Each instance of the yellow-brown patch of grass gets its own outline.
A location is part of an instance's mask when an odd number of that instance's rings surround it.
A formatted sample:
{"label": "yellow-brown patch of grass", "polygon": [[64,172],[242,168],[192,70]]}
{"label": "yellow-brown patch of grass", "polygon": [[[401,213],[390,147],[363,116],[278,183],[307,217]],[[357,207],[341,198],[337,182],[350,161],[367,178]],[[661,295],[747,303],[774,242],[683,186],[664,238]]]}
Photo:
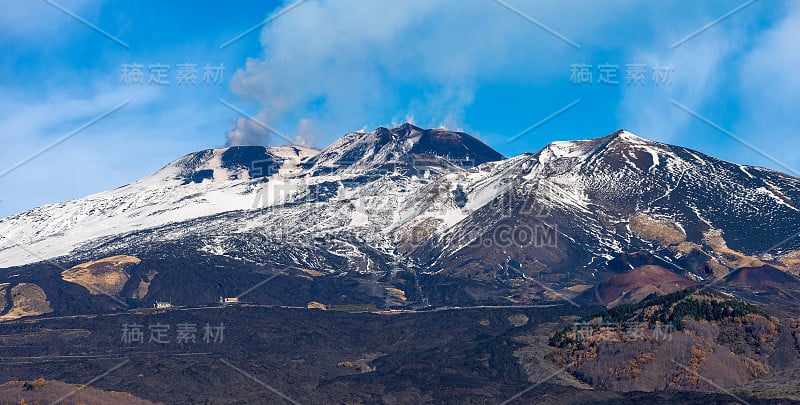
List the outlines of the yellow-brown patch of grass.
{"label": "yellow-brown patch of grass", "polygon": [[407,301],[404,291],[401,290],[396,288],[390,287],[385,287],[386,291],[388,292],[391,297],[404,302]]}
{"label": "yellow-brown patch of grass", "polygon": [[62,278],[66,281],[78,284],[86,288],[92,295],[109,294],[118,295],[130,277],[125,271],[125,267],[132,264],[139,264],[141,260],[132,256],[118,255],[76,265],[69,269],[62,272]]}
{"label": "yellow-brown patch of grass", "polygon": [[0,317],[0,321],[17,319],[28,316],[34,316],[52,312],[53,311],[49,301],[47,299],[46,293],[38,285],[30,283],[22,283],[15,286],[11,289],[11,293],[13,304],[12,310]]}
{"label": "yellow-brown patch of grass", "polygon": [[587,284],[576,284],[578,285],[571,286],[564,288],[564,290],[576,293],[581,293],[592,288],[594,286]]}
{"label": "yellow-brown patch of grass", "polygon": [[143,280],[145,279],[140,280],[139,284],[136,291],[134,291],[132,298],[137,299],[144,299],[149,291],[149,286],[152,282],[154,278],[159,272],[155,270],[150,270],[146,275],[147,281]]}
{"label": "yellow-brown patch of grass", "polygon": [[307,269],[303,268],[295,267],[295,269],[313,277],[318,277],[323,276],[326,274],[315,270]]}
{"label": "yellow-brown patch of grass", "polygon": [[759,267],[766,264],[759,259],[745,254],[729,248],[722,235],[722,231],[713,229],[704,233],[704,240],[707,245],[710,246],[716,255],[724,265],[731,268],[754,267]]}
{"label": "yellow-brown patch of grass", "polygon": [[312,309],[327,310],[327,306],[326,305],[319,302],[313,301],[312,301],[307,304],[307,309]]}
{"label": "yellow-brown patch of grass", "polygon": [[680,243],[686,241],[686,236],[682,230],[673,222],[668,220],[654,218],[644,214],[636,214],[631,217],[629,224],[632,232],[641,239],[652,242],[656,242],[663,246],[668,246]]}
{"label": "yellow-brown patch of grass", "polygon": [[0,312],[4,311],[6,306],[6,301],[4,297],[5,297],[6,293],[6,288],[11,284],[7,283],[0,283]]}
{"label": "yellow-brown patch of grass", "polygon": [[689,254],[695,251],[702,251],[702,247],[698,244],[691,242],[685,241],[678,244],[677,246],[673,247],[673,250],[680,252],[684,254]]}

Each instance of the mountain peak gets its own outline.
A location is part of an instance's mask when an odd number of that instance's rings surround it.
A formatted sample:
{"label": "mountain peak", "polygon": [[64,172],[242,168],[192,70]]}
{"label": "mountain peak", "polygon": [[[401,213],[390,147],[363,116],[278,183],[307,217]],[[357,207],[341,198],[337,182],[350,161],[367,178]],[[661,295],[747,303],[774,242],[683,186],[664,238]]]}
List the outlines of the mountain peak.
{"label": "mountain peak", "polygon": [[502,160],[503,156],[481,141],[465,133],[439,129],[424,129],[409,123],[393,128],[379,127],[369,133],[357,132],[348,134],[333,143],[308,163],[308,167],[315,167],[314,173],[327,173],[344,168],[358,168],[358,170],[365,170],[408,158],[443,159],[459,166],[470,167],[491,161]]}
{"label": "mountain peak", "polygon": [[401,125],[391,130],[394,131],[408,131],[408,132],[416,130],[417,131],[422,131],[423,129],[409,122],[406,122]]}
{"label": "mountain peak", "polygon": [[585,157],[599,150],[607,149],[613,146],[623,146],[623,149],[629,145],[651,145],[656,143],[640,137],[624,129],[620,129],[610,134],[602,137],[584,140],[560,141],[554,141],[547,145],[543,150],[548,155],[552,154],[555,158],[572,157]]}
{"label": "mountain peak", "polygon": [[233,146],[224,148],[208,149],[188,154],[170,163],[149,177],[159,180],[175,179],[181,181],[185,184],[194,183],[201,183],[206,180],[221,181],[263,177],[276,173],[287,163],[294,166],[316,155],[319,151],[312,148],[300,146]]}
{"label": "mountain peak", "polygon": [[619,129],[607,137],[615,140],[619,140],[637,143],[649,143],[654,142],[647,139],[640,137],[633,133],[624,129]]}

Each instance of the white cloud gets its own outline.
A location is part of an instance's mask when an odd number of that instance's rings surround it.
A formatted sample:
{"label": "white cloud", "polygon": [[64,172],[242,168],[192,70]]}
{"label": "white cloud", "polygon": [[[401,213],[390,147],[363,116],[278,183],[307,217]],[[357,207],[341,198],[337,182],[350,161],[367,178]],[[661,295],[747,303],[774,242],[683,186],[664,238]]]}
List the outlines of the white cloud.
{"label": "white cloud", "polygon": [[[797,152],[800,148],[800,115],[797,110],[800,105],[800,77],[797,73],[797,69],[800,65],[800,49],[797,44],[797,40],[800,36],[800,2],[789,2],[785,17],[755,40],[755,46],[743,56],[737,79],[738,87],[738,95],[742,105],[742,117],[735,130],[739,135],[758,143],[760,147],[775,158],[796,171],[800,171],[800,157]],[[773,167],[776,165],[763,158],[760,163]],[[744,154],[752,155],[752,151],[742,150]]]}
{"label": "white cloud", "polygon": [[[619,119],[631,122],[629,129],[660,140],[696,148],[726,160],[769,167],[785,172],[800,171],[800,117],[797,113],[797,107],[800,103],[800,78],[793,67],[800,66],[800,55],[797,51],[796,38],[800,38],[800,2],[785,2],[785,12],[778,13],[773,26],[765,28],[757,23],[758,10],[744,10],[729,20],[723,21],[677,48],[667,55],[647,48],[633,51],[633,58],[654,63],[668,58],[675,67],[672,86],[665,88],[650,85],[644,88],[626,89],[619,111]],[[672,104],[671,99],[679,102],[725,130],[736,135],[769,156],[762,155]]]}
{"label": "white cloud", "polygon": [[137,87],[107,87],[90,85],[81,92],[64,90],[26,95],[0,87],[0,130],[4,146],[0,150],[1,173],[43,150],[57,140],[129,99],[130,103],[0,178],[0,217],[44,204],[77,198],[100,191],[115,188],[147,175],[183,154],[208,147],[208,139],[197,135],[205,133],[214,133],[222,127],[217,119],[227,111],[216,103],[211,110],[201,103],[185,101],[177,104],[168,89],[153,86]]}
{"label": "white cloud", "polygon": [[[77,28],[81,24],[53,6],[43,1],[5,0],[0,0],[0,40],[12,40],[17,41],[22,39],[26,41],[39,42],[50,41],[54,39],[64,40],[63,30],[69,28]],[[86,0],[59,0],[57,3],[64,8],[90,21],[97,17],[102,2]]]}
{"label": "white cloud", "polygon": [[[664,37],[660,48],[635,49],[630,52],[629,63],[640,63],[646,65],[647,71],[645,83],[639,86],[623,84],[623,98],[619,108],[618,118],[628,129],[648,137],[667,142],[686,141],[680,137],[686,134],[686,129],[696,118],[672,104],[673,100],[693,110],[701,111],[703,106],[714,98],[720,87],[730,82],[731,58],[741,42],[742,34],[735,29],[706,32],[704,36],[687,42],[670,52],[668,38]],[[653,69],[656,65],[672,67],[671,84],[656,83],[653,77]]]}
{"label": "white cloud", "polygon": [[271,120],[267,119],[267,110],[262,110],[252,118],[241,116],[233,122],[233,129],[226,131],[226,146],[262,145],[270,143],[271,133],[264,123]]}
{"label": "white cloud", "polygon": [[[796,152],[800,147],[800,119],[795,110],[800,101],[800,80],[791,67],[800,63],[795,39],[800,35],[800,3],[786,3],[788,11],[774,16],[776,23],[771,29],[764,29],[758,18],[766,13],[756,4],[715,25],[669,52],[667,47],[640,46],[632,50],[630,58],[650,64],[667,60],[674,65],[673,84],[667,88],[650,85],[640,88],[625,88],[618,114],[619,122],[629,122],[626,127],[645,136],[694,148],[727,160],[750,164],[758,164],[784,171],[786,170],[671,103],[674,100],[788,165],[800,168],[800,159]],[[661,34],[663,44],[671,44],[694,31],[669,30],[665,29],[673,20],[665,19],[658,30]],[[721,4],[716,13],[721,14],[739,4]],[[706,19],[711,20],[715,14],[711,13]]]}
{"label": "white cloud", "polygon": [[313,145],[319,134],[316,122],[313,118],[302,118],[298,123],[295,129],[295,138],[293,142],[295,144],[305,146],[309,146]]}
{"label": "white cloud", "polygon": [[[364,126],[388,125],[411,115],[419,125],[470,129],[464,112],[475,100],[482,85],[501,82],[506,86],[533,87],[565,79],[570,63],[635,63],[635,58],[674,63],[676,70],[671,94],[689,104],[702,104],[718,83],[714,74],[731,51],[736,38],[720,24],[676,49],[673,55],[665,55],[671,44],[739,4],[724,0],[699,3],[688,8],[670,3],[644,3],[633,0],[615,0],[601,3],[578,0],[528,2],[508,0],[508,4],[548,27],[546,29],[489,0],[411,0],[407,1],[309,0],[264,27],[261,36],[263,56],[248,59],[244,67],[236,72],[231,83],[232,91],[261,104],[260,114],[272,126],[293,129],[301,119],[313,116],[321,131],[330,137]],[[625,115],[639,114],[632,126],[667,136],[680,129],[687,118],[668,103],[637,113],[630,111],[659,96],[657,88],[632,93],[626,99]],[[598,55],[632,49],[631,60],[594,60]],[[236,129],[245,138],[268,142],[266,138],[246,135],[255,128],[245,123]],[[579,50],[558,38],[559,34],[580,45]],[[323,146],[333,139],[316,139]]]}
{"label": "white cloud", "polygon": [[[314,115],[318,127],[333,135],[365,126],[383,125],[412,115],[420,125],[458,127],[464,126],[464,111],[474,100],[480,84],[499,80],[523,85],[564,75],[565,58],[576,58],[579,51],[543,29],[493,2],[481,0],[449,1],[444,0],[372,1],[349,0],[321,1],[306,2],[266,26],[261,35],[264,57],[248,59],[244,67],[235,73],[231,86],[233,92],[258,101],[262,107],[259,116],[269,120],[269,124],[291,128],[301,119]],[[520,3],[515,7],[584,47],[611,46],[625,40],[625,35],[612,35],[599,45],[598,32],[626,31],[617,21],[637,12],[627,5],[636,3],[630,0],[620,0],[600,5],[583,1]],[[232,133],[249,140],[266,140],[250,136],[251,126],[243,122]]]}
{"label": "white cloud", "polygon": [[135,100],[140,103],[150,102],[157,98],[159,88],[154,86],[142,87],[115,87],[103,86],[84,90],[85,96],[63,89],[47,92],[45,97],[40,93],[4,88],[0,100],[0,110],[4,111],[0,117],[0,126],[4,131],[4,140],[34,140],[38,137],[52,137],[60,133],[64,134],[69,131],[127,100]]}

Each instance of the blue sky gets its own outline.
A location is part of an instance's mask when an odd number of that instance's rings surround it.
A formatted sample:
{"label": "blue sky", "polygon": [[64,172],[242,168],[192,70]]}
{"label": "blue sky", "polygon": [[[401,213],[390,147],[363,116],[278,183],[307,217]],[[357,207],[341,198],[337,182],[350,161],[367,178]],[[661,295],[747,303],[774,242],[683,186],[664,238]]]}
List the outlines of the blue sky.
{"label": "blue sky", "polygon": [[[636,0],[609,0],[596,5],[582,0],[546,1],[439,0],[379,1],[366,0],[236,1],[229,3],[186,1],[0,0],[0,140],[0,217],[45,204],[75,198],[127,184],[192,151],[229,144],[286,144],[286,139],[322,148],[346,132],[411,121],[422,127],[446,127],[470,132],[507,156],[538,149],[554,140],[594,138],[623,127],[647,138],[689,147],[724,159],[797,174],[800,169],[800,113],[800,76],[795,72],[800,65],[800,2],[774,0],[641,2]],[[177,83],[179,65],[196,65],[196,84]],[[131,83],[124,65],[141,65],[145,84]],[[167,66],[166,84],[150,83],[152,66]],[[224,68],[217,83],[204,83],[204,66]],[[268,131],[236,111],[253,116],[283,135]],[[98,117],[102,119],[71,136],[67,136]]]}

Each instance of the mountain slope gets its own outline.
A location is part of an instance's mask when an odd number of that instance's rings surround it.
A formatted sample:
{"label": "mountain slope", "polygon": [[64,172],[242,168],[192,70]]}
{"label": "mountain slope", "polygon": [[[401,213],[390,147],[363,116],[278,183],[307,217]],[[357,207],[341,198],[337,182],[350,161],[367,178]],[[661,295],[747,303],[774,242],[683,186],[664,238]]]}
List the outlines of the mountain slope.
{"label": "mountain slope", "polygon": [[[243,147],[208,150],[187,155],[134,184],[81,199],[39,208],[1,220],[0,267],[24,266],[0,272],[0,282],[14,286],[22,280],[43,285],[48,296],[72,306],[61,272],[76,265],[114,256],[131,256],[142,262],[125,268],[130,277],[115,295],[134,306],[170,299],[193,305],[209,304],[221,295],[237,295],[271,274],[276,280],[252,292],[251,301],[303,305],[307,302],[366,302],[388,306],[532,303],[570,298],[621,272],[644,265],[655,265],[697,281],[718,279],[739,268],[768,265],[784,273],[798,272],[795,250],[800,249],[800,240],[790,238],[800,226],[800,180],[774,171],[725,162],[688,149],[645,140],[623,130],[597,139],[553,143],[534,154],[527,153],[507,159],[467,134],[442,130],[426,130],[407,124],[397,128],[349,134],[322,151],[298,147]],[[63,268],[51,278],[40,262],[46,259]],[[191,279],[193,296],[184,288]],[[286,288],[296,292],[294,297],[285,296]],[[105,301],[98,308],[116,304]]]}
{"label": "mountain slope", "polygon": [[304,165],[313,174],[340,172],[367,171],[378,168],[386,168],[386,165],[397,164],[410,158],[423,162],[433,162],[443,160],[464,168],[473,167],[489,161],[502,160],[503,156],[472,136],[461,132],[454,132],[442,129],[423,129],[407,123],[399,127],[391,129],[381,127],[369,133],[355,132],[347,134],[332,144]]}
{"label": "mountain slope", "polygon": [[[458,224],[427,240],[412,254],[428,266],[438,267],[441,271],[493,278],[499,273],[524,279],[534,276],[547,283],[595,283],[596,272],[615,272],[634,267],[630,262],[619,268],[628,253],[649,252],[652,262],[687,274],[698,280],[715,276],[745,264],[759,261],[760,254],[790,252],[800,246],[800,240],[790,240],[800,225],[800,215],[796,206],[800,200],[800,182],[795,178],[765,169],[735,165],[686,149],[644,140],[623,130],[609,136],[586,141],[552,143],[535,155],[522,155],[497,164],[496,177],[471,182],[467,174],[453,174],[439,181],[465,184],[467,205],[473,196],[482,201],[481,193],[488,189],[496,190],[499,197],[477,209]],[[512,235],[510,244],[496,243],[503,233]],[[785,270],[790,270],[787,265],[777,264]],[[490,249],[475,248],[490,244]]]}
{"label": "mountain slope", "polygon": [[252,186],[265,174],[274,174],[261,166],[274,167],[287,176],[294,174],[298,164],[316,154],[316,150],[300,147],[239,147],[226,149],[210,149],[186,155],[149,176],[129,185],[76,200],[44,206],[2,219],[0,223],[0,231],[5,237],[0,246],[0,262],[3,267],[25,264],[69,254],[76,246],[102,237],[151,228],[188,219],[201,217],[227,211],[246,209],[253,206]]}

